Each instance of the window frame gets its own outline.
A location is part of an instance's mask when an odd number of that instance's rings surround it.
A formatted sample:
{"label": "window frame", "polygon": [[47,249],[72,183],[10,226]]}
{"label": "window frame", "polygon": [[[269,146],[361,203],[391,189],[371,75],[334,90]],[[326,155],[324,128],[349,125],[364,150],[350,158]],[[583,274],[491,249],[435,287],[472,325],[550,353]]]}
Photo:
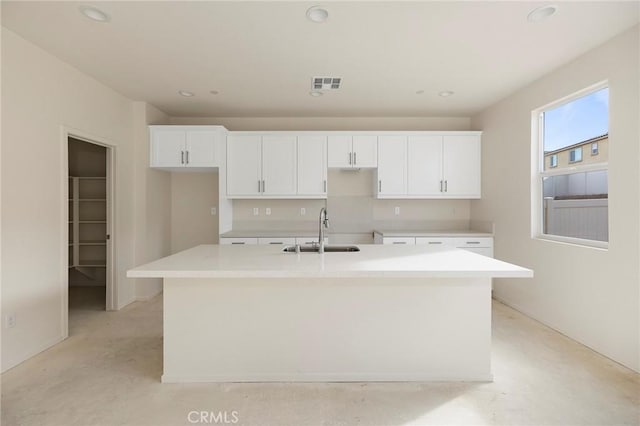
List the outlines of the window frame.
{"label": "window frame", "polygon": [[[558,165],[558,154],[552,154],[550,157],[550,161],[549,168],[556,168]],[[555,163],[554,161],[555,159]]]}
{"label": "window frame", "polygon": [[[578,163],[583,161],[583,151],[582,146],[581,146],[573,148],[569,152],[569,164]],[[573,153],[578,153],[576,152],[580,152],[579,159],[571,159]],[[574,158],[576,157],[578,156],[574,156]]]}
{"label": "window frame", "polygon": [[548,234],[544,234],[544,218],[543,181],[545,177],[567,175],[582,172],[609,170],[608,162],[589,164],[580,164],[582,160],[569,163],[569,167],[559,168],[555,167],[545,170],[544,141],[544,112],[568,103],[609,87],[609,82],[605,80],[537,108],[532,111],[531,142],[531,238],[539,241],[565,244],[601,250],[608,250],[609,242]]}
{"label": "window frame", "polygon": [[[598,142],[592,142],[591,145],[591,156],[594,156],[599,155],[599,146]],[[595,151],[594,149],[595,146]]]}

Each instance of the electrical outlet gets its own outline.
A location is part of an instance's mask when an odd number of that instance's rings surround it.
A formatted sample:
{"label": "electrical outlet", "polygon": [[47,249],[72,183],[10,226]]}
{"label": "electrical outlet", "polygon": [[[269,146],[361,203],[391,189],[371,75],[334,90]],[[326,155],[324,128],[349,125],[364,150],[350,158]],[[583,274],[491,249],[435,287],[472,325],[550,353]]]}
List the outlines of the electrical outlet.
{"label": "electrical outlet", "polygon": [[216,207],[212,207],[211,210],[211,215],[214,216],[217,214],[217,210]]}
{"label": "electrical outlet", "polygon": [[306,210],[303,206],[301,209],[300,207],[300,215],[302,216],[306,215]]}
{"label": "electrical outlet", "polygon": [[16,326],[16,317],[15,313],[11,313],[6,315],[6,319],[5,324],[6,324],[6,328],[12,328]]}
{"label": "electrical outlet", "polygon": [[396,215],[400,215],[400,207],[398,206],[397,205],[394,209],[395,216]]}
{"label": "electrical outlet", "polygon": [[265,210],[265,214],[267,215],[271,215],[271,208],[267,207]]}
{"label": "electrical outlet", "polygon": [[258,216],[259,214],[259,208],[255,207],[257,208],[253,208],[253,214],[254,216]]}

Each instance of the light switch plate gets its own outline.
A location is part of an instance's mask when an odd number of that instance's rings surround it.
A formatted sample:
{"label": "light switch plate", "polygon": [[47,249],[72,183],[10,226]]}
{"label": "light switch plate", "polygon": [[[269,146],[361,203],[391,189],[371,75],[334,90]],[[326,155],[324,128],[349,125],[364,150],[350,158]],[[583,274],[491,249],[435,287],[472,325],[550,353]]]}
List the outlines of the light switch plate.
{"label": "light switch plate", "polygon": [[257,208],[253,208],[253,214],[254,216],[258,216],[259,214],[259,208],[255,207]]}
{"label": "light switch plate", "polygon": [[217,214],[217,210],[216,207],[212,207],[211,210],[211,215],[214,216]]}
{"label": "light switch plate", "polygon": [[302,216],[306,215],[306,210],[303,206],[301,209],[300,207],[300,215]]}
{"label": "light switch plate", "polygon": [[271,208],[267,207],[265,210],[265,214],[267,215],[271,215]]}
{"label": "light switch plate", "polygon": [[396,215],[400,215],[400,207],[398,206],[397,205],[394,209],[395,216]]}

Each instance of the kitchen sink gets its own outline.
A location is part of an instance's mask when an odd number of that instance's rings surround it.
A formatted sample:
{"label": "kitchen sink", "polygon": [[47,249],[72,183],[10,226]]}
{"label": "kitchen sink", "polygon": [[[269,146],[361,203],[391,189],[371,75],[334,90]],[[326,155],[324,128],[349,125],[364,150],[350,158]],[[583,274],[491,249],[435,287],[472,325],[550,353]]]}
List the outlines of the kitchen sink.
{"label": "kitchen sink", "polygon": [[[299,253],[304,253],[308,252],[317,253],[319,252],[319,246],[313,246],[305,245],[303,246],[288,246],[283,249],[283,252],[292,253],[301,252]],[[359,247],[352,245],[338,246],[340,245],[324,245],[324,252],[358,252],[360,251]]]}

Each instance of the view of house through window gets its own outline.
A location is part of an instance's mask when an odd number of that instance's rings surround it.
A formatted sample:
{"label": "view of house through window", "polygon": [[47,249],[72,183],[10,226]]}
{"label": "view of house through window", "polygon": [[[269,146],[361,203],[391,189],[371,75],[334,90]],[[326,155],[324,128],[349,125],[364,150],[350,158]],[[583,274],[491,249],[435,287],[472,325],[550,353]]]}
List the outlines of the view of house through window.
{"label": "view of house through window", "polygon": [[608,105],[609,91],[606,87],[544,110],[540,113],[542,154],[540,176],[542,187],[542,233],[547,235],[608,242],[608,152],[609,148],[608,127]]}

